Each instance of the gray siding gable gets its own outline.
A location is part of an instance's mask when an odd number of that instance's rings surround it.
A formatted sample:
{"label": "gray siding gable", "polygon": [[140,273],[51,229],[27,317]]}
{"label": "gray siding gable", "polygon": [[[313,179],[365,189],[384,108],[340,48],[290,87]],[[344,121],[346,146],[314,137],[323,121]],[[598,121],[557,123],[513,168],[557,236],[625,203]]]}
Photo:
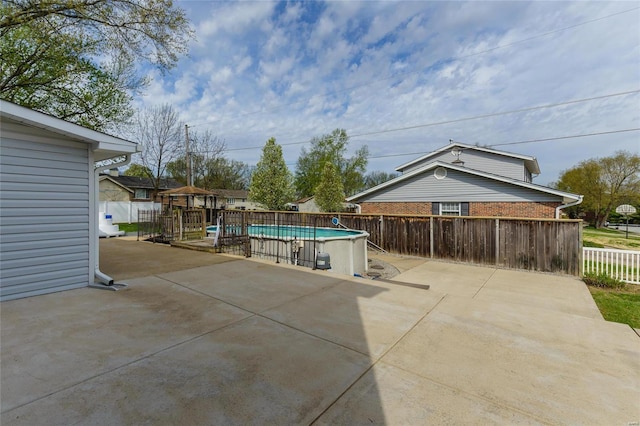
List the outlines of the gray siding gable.
{"label": "gray siding gable", "polygon": [[562,197],[528,188],[519,187],[508,183],[449,169],[444,179],[436,179],[432,170],[418,174],[407,179],[363,197],[358,198],[358,202],[492,202],[562,202]]}
{"label": "gray siding gable", "polygon": [[450,150],[438,153],[432,157],[416,163],[404,170],[404,174],[410,172],[435,161],[439,161],[445,163],[454,163],[458,158],[465,163],[461,166],[468,168],[502,176],[523,181],[531,181],[530,176],[522,159],[500,155],[470,149],[468,150],[463,150],[461,155],[457,157],[451,154]]}
{"label": "gray siding gable", "polygon": [[437,150],[397,167],[396,170],[404,174],[409,173],[435,161],[453,164],[459,158],[451,153],[454,149],[460,153],[459,160],[464,162],[463,166],[472,169],[516,179],[531,183],[533,174],[539,174],[540,170],[537,161],[534,157],[483,147],[454,142]]}

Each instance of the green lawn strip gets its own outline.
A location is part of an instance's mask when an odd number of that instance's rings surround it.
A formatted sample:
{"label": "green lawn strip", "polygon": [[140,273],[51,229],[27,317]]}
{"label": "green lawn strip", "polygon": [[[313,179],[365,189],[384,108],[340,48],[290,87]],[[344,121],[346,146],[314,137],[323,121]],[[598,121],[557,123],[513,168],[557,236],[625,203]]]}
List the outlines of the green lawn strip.
{"label": "green lawn strip", "polygon": [[132,232],[137,232],[138,228],[138,224],[136,223],[117,223],[119,230],[127,232],[127,233]]}
{"label": "green lawn strip", "polygon": [[605,320],[615,322],[626,324],[636,329],[640,329],[640,286],[627,285],[628,290],[607,290],[591,287],[589,289],[595,302],[603,316]]}

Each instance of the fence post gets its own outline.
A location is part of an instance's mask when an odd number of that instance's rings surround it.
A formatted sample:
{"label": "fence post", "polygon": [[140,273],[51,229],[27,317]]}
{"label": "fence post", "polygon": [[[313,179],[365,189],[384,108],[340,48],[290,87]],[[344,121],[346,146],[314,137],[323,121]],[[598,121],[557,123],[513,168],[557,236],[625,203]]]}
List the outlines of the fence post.
{"label": "fence post", "polygon": [[579,237],[578,252],[579,252],[578,257],[579,262],[578,271],[578,275],[581,279],[584,275],[584,261],[583,238],[583,227],[581,222],[578,222],[577,225],[579,227],[579,231],[578,233]]}
{"label": "fence post", "polygon": [[379,244],[384,250],[384,215],[380,215],[379,221],[380,223],[380,244]]}
{"label": "fence post", "polygon": [[279,229],[280,231],[279,216],[279,212],[275,212],[276,229],[277,233],[276,244],[276,264],[280,264],[279,258],[280,238]]}
{"label": "fence post", "polygon": [[429,239],[430,237],[430,258],[434,258],[434,218],[432,215],[430,218]]}
{"label": "fence post", "polygon": [[496,256],[495,264],[497,265],[501,264],[499,262],[500,248],[499,250],[500,244],[500,222],[498,218],[496,218],[495,221],[495,258]]}
{"label": "fence post", "polygon": [[202,231],[202,238],[204,239],[206,236],[206,209],[202,209],[201,212],[201,217],[202,223],[201,227]]}

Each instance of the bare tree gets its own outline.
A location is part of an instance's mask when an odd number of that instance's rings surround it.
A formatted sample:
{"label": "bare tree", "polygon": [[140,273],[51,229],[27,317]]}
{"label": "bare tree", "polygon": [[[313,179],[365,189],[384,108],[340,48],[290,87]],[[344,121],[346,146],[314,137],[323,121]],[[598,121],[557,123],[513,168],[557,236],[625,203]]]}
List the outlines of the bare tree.
{"label": "bare tree", "polygon": [[[193,131],[189,132],[189,147],[191,166],[192,181],[195,186],[207,189],[211,189],[209,183],[211,170],[223,157],[226,147],[225,141],[215,136],[209,129],[201,132]],[[167,171],[170,176],[180,182],[187,184],[187,155],[181,155],[167,165]]]}
{"label": "bare tree", "polygon": [[133,132],[135,141],[139,143],[141,149],[140,160],[141,164],[151,172],[149,176],[153,181],[154,189],[154,197],[157,193],[161,180],[166,174],[168,164],[183,155],[185,151],[183,131],[184,123],[180,121],[177,113],[170,104],[165,104],[160,106],[144,109],[136,114]]}

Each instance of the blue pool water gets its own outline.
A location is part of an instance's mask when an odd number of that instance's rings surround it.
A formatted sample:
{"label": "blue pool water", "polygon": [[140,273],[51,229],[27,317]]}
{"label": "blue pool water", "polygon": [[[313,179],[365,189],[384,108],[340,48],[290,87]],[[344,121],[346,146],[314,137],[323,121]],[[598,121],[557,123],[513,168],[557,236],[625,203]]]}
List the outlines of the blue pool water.
{"label": "blue pool water", "polygon": [[[306,239],[315,238],[325,238],[329,239],[333,238],[350,237],[363,234],[362,231],[351,230],[335,228],[316,228],[314,233],[314,228],[310,227],[292,226],[283,225],[279,226],[271,225],[248,225],[248,232],[250,236],[260,236],[290,238]],[[240,233],[239,226],[226,225],[226,233]],[[217,226],[207,226],[207,233],[215,233],[217,230]]]}

